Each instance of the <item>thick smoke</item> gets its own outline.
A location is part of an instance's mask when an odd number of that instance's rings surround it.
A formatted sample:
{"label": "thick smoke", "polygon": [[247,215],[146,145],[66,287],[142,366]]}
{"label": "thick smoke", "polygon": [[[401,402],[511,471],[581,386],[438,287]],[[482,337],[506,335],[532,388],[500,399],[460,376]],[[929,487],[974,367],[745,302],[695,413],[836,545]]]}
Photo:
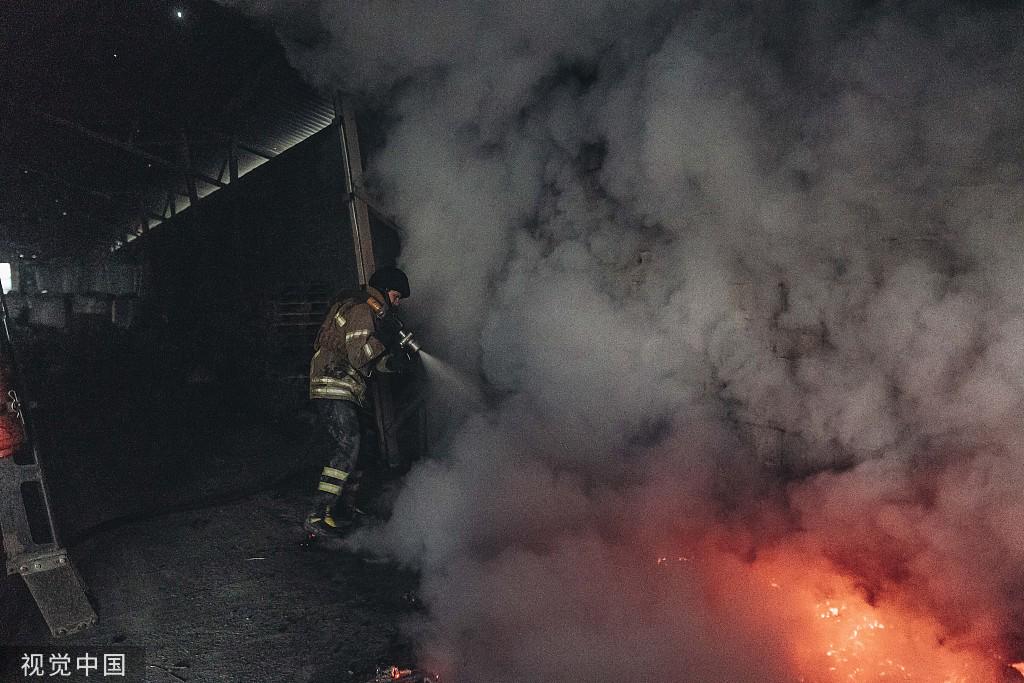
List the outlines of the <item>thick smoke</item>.
{"label": "thick smoke", "polygon": [[[420,633],[424,658],[459,681],[792,681],[787,625],[715,592],[701,563],[713,556],[745,563],[787,547],[854,579],[871,604],[894,602],[936,620],[943,643],[1009,657],[1023,641],[1020,594],[1024,579],[1024,198],[1021,11],[977,4],[744,2],[398,0],[294,3],[250,0],[238,4],[275,20],[296,64],[316,85],[356,93],[388,113],[387,143],[371,161],[375,190],[408,229],[401,260],[412,280],[419,323],[437,354],[482,380],[489,397],[452,421],[439,458],[413,470],[388,527],[367,543],[421,569],[430,618]],[[657,558],[686,558],[669,572]]]}

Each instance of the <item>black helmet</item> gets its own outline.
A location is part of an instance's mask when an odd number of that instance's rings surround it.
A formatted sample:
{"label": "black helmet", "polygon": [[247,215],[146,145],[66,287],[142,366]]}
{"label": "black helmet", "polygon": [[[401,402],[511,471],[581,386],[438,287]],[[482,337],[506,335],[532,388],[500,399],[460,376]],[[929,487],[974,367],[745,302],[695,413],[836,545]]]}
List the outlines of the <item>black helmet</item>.
{"label": "black helmet", "polygon": [[410,288],[408,279],[405,273],[396,267],[392,267],[388,266],[377,269],[370,278],[368,284],[381,292],[385,294],[390,290],[398,291],[402,298],[410,298]]}

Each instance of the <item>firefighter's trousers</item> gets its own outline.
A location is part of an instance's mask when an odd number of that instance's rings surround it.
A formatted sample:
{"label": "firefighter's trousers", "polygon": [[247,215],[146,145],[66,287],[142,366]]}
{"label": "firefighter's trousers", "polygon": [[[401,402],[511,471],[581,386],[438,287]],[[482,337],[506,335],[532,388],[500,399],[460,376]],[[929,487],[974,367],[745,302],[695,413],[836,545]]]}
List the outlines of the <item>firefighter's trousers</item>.
{"label": "firefighter's trousers", "polygon": [[[314,511],[331,513],[339,499],[345,492],[354,493],[353,484],[351,480],[359,454],[361,434],[361,427],[357,405],[351,401],[326,399],[315,399],[316,404],[321,423],[330,437],[331,456],[321,473],[316,496],[314,502]],[[335,514],[344,512],[338,509]]]}

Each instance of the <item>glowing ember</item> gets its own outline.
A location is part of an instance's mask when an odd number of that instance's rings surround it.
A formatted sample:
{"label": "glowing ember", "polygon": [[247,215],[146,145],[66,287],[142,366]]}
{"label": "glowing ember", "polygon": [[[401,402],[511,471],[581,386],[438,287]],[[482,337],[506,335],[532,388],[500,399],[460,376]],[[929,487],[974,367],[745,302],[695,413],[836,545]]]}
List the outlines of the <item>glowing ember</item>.
{"label": "glowing ember", "polygon": [[942,646],[942,632],[932,620],[904,612],[896,605],[869,605],[857,589],[840,577],[818,577],[817,589],[802,586],[788,592],[800,596],[795,605],[813,603],[812,611],[816,619],[800,625],[802,635],[793,646],[798,671],[807,672],[802,680],[818,682],[844,681],[859,683],[889,680],[898,681],[933,681],[945,683],[977,683],[1000,680],[994,663],[979,654]]}
{"label": "glowing ember", "polygon": [[401,668],[397,666],[390,666],[386,667],[378,667],[375,677],[366,683],[439,683],[440,679],[438,675],[414,669]]}
{"label": "glowing ember", "polygon": [[[761,555],[752,565],[714,549],[697,561],[717,609],[747,624],[752,633],[770,634],[783,645],[797,680],[806,683],[876,683],[880,681],[916,681],[924,683],[995,683],[1003,680],[1004,665],[977,649],[977,643],[961,643],[944,632],[939,623],[928,615],[921,614],[891,598],[868,602],[863,589],[834,569],[832,565],[803,549]],[[1024,662],[1013,667],[1024,674]]]}

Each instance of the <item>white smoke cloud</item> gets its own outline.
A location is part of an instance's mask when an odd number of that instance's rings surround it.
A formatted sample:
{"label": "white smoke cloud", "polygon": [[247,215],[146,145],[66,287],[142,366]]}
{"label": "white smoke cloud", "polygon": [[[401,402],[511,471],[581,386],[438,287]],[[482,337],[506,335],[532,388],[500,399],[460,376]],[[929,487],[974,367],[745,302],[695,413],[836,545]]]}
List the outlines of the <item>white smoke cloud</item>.
{"label": "white smoke cloud", "polygon": [[785,628],[707,603],[698,573],[659,574],[652,560],[671,546],[727,531],[732,555],[752,561],[760,549],[798,541],[859,580],[878,601],[894,595],[941,622],[944,636],[1002,652],[1021,645],[1020,608],[1024,412],[1024,188],[1022,181],[1019,12],[959,5],[940,11],[928,3],[803,3],[593,2],[370,1],[289,3],[246,0],[234,4],[275,19],[296,63],[313,83],[369,96],[390,111],[387,144],[370,160],[373,182],[409,232],[402,252],[424,333],[447,360],[480,377],[500,399],[453,426],[440,457],[413,470],[389,525],[368,543],[421,569],[432,621],[422,635],[423,653],[458,681],[751,681],[794,680],[783,658]]}

